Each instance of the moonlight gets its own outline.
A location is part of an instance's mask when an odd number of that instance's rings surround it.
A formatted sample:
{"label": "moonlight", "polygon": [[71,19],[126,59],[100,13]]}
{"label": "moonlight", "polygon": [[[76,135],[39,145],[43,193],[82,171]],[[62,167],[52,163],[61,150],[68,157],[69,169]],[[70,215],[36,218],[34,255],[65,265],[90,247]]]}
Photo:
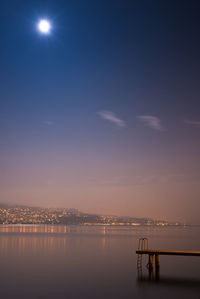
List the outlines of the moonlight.
{"label": "moonlight", "polygon": [[45,19],[43,19],[38,22],[38,26],[37,26],[39,31],[43,34],[49,34],[51,30],[51,25],[49,21]]}

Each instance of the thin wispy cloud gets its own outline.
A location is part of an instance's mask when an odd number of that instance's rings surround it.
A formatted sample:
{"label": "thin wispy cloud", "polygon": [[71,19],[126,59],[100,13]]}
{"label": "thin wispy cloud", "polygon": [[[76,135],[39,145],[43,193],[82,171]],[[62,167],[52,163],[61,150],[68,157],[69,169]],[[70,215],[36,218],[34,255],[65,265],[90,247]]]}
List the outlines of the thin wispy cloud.
{"label": "thin wispy cloud", "polygon": [[200,126],[200,121],[195,121],[197,120],[193,121],[195,120],[184,120],[185,123],[190,125],[199,126]]}
{"label": "thin wispy cloud", "polygon": [[53,121],[47,120],[43,121],[44,124],[49,126],[52,125],[53,125]]}
{"label": "thin wispy cloud", "polygon": [[126,125],[126,123],[115,115],[116,114],[110,111],[101,111],[97,112],[97,113],[100,117],[113,123],[117,126],[120,127],[125,127]]}
{"label": "thin wispy cloud", "polygon": [[150,115],[141,115],[136,117],[138,118],[138,119],[143,122],[149,127],[155,130],[160,131],[164,131],[164,127],[162,126],[161,121],[158,117]]}

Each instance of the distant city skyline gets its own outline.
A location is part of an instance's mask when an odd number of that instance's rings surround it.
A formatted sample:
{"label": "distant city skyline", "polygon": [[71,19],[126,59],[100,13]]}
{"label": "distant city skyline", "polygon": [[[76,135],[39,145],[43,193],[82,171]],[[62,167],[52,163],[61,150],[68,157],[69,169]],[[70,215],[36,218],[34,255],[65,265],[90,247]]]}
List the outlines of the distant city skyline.
{"label": "distant city skyline", "polygon": [[69,208],[46,208],[40,207],[18,206],[7,206],[3,204],[0,204],[0,224],[47,224],[56,225],[60,224],[65,225],[108,225],[113,226],[118,225],[127,226],[137,226],[141,225],[150,226],[181,226],[184,224],[176,221],[172,222],[165,220],[154,219],[148,218],[140,218],[123,216],[111,215],[103,215],[92,213],[85,213],[77,209]]}
{"label": "distant city skyline", "polygon": [[200,88],[199,84],[200,68],[200,43],[198,38],[200,26],[200,2],[195,0],[187,1],[183,0],[167,1],[130,0],[64,1],[23,0],[9,1],[2,0],[0,4],[0,27],[1,32],[0,65],[1,114],[0,121],[0,202],[51,207],[74,207],[87,213],[114,214],[123,216],[146,217],[199,224],[200,194]]}

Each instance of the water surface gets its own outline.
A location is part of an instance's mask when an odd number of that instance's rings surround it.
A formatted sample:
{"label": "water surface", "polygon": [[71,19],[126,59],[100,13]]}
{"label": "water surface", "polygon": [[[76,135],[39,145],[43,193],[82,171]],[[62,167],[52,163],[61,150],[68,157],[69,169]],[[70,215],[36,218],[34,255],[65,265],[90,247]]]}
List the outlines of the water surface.
{"label": "water surface", "polygon": [[0,225],[0,288],[1,298],[28,298],[33,299],[70,298],[102,298],[106,299],[131,298],[139,299],[146,298],[189,298],[200,299],[200,257],[161,256],[161,277],[159,281],[148,281],[147,258],[143,258],[143,266],[142,273],[138,276],[136,251],[139,237],[148,237],[150,248],[168,250],[200,250],[200,228],[196,227],[123,227],[89,226],[13,225]]}

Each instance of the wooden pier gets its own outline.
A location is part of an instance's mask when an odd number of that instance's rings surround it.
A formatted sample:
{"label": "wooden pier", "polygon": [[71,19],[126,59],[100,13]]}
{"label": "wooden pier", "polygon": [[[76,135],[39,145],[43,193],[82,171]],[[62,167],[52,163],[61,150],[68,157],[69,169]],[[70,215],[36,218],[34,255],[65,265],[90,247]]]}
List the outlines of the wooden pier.
{"label": "wooden pier", "polygon": [[136,253],[139,254],[157,255],[174,255],[191,256],[200,256],[200,251],[179,251],[163,250],[153,250],[147,249],[149,250],[137,250]]}
{"label": "wooden pier", "polygon": [[135,253],[141,256],[142,255],[148,255],[149,257],[148,267],[149,271],[149,279],[152,280],[154,276],[154,262],[153,264],[154,257],[155,255],[155,275],[156,279],[159,279],[160,277],[160,255],[167,255],[186,256],[200,256],[200,251],[181,251],[163,250],[158,250],[142,249],[138,249]]}

